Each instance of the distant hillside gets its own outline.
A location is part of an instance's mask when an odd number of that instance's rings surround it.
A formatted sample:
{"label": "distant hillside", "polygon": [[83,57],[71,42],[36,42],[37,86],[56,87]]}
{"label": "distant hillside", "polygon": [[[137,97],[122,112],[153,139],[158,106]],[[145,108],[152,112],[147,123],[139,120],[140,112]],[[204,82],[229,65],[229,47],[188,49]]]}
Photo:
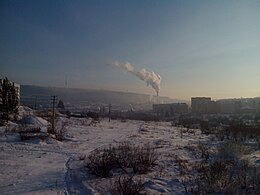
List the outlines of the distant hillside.
{"label": "distant hillside", "polygon": [[[146,94],[141,94],[125,92],[121,92],[104,90],[92,90],[82,89],[68,88],[48,87],[44,87],[28,85],[21,85],[21,96],[22,102],[28,101],[28,99],[31,99],[33,105],[34,98],[38,96],[38,102],[40,102],[40,99],[44,97],[48,98],[52,95],[57,95],[59,99],[63,100],[66,105],[72,105],[76,107],[93,106],[100,106],[108,104],[112,104],[118,107],[123,108],[128,108],[130,103],[135,109],[152,109],[152,104],[157,102],[157,98],[155,96],[151,96]],[[184,102],[180,100],[175,100],[167,97],[159,97],[158,100],[159,103],[163,103]]]}

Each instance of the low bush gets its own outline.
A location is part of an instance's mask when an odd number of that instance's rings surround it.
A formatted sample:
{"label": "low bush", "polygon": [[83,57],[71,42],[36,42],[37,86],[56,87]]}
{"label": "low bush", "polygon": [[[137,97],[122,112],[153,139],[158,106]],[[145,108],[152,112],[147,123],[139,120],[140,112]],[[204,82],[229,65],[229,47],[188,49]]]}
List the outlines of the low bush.
{"label": "low bush", "polygon": [[116,165],[117,159],[115,159],[114,150],[114,148],[110,147],[109,148],[99,149],[94,150],[88,157],[87,160],[86,165],[89,170],[94,174],[97,176],[102,177],[107,177],[111,176],[111,171]]}
{"label": "low bush", "polygon": [[146,144],[146,145],[134,147],[132,148],[134,152],[132,156],[132,160],[129,162],[131,162],[130,167],[134,169],[132,170],[136,173],[145,173],[149,171],[151,167],[152,167],[155,165],[158,158],[159,157],[157,152],[156,152],[154,148],[153,148],[148,144]]}
{"label": "low bush", "polygon": [[67,131],[65,128],[61,128],[59,129],[55,129],[54,133],[55,137],[58,141],[63,141],[65,139],[65,135]]}
{"label": "low bush", "polygon": [[137,173],[142,174],[147,172],[155,165],[158,158],[158,154],[154,148],[147,144],[141,146],[137,146],[126,143],[124,143],[117,145],[102,149],[96,149],[90,154],[86,160],[86,165],[89,170],[94,174],[101,177],[109,177],[111,174],[111,170],[118,168],[123,169],[124,173],[128,173],[126,169],[131,168],[133,173]]}
{"label": "low bush", "polygon": [[186,159],[180,158],[180,157],[176,155],[175,154],[174,159],[179,168],[179,172],[180,176],[183,176],[188,174],[189,172],[188,166],[189,168],[190,166],[189,161]]}
{"label": "low bush", "polygon": [[110,190],[109,190],[112,195],[146,195],[147,193],[145,190],[145,182],[144,182],[140,179],[134,179],[133,176],[120,176],[111,186]]}
{"label": "low bush", "polygon": [[207,163],[203,164],[198,168],[200,184],[204,192],[208,193],[209,194],[217,192],[226,192],[228,188],[232,185],[232,175],[230,170],[232,165],[230,162],[224,161],[219,161],[217,160],[211,163]]}
{"label": "low bush", "polygon": [[209,160],[210,154],[209,148],[205,145],[200,143],[199,143],[197,147],[201,155],[199,156],[204,160],[202,161],[207,162]]}
{"label": "low bush", "polygon": [[216,154],[211,154],[211,158],[208,158],[208,149],[200,146],[201,160],[194,163],[186,164],[189,162],[181,160],[179,157],[175,157],[176,162],[179,166],[180,176],[188,179],[183,180],[182,183],[185,189],[186,193],[203,194],[256,194],[259,192],[260,180],[259,167],[252,166],[249,161],[241,158],[244,151],[244,146],[232,141],[233,142],[222,143],[217,149]]}
{"label": "low bush", "polygon": [[54,129],[50,126],[49,125],[47,131],[49,134],[53,134],[58,141],[63,141],[65,138],[65,136],[67,132],[66,125],[67,127],[67,122],[62,121],[58,121]]}
{"label": "low bush", "polygon": [[217,148],[216,158],[224,160],[235,161],[239,161],[239,160],[244,153],[245,152],[245,148],[243,144],[241,143],[230,141],[223,143]]}

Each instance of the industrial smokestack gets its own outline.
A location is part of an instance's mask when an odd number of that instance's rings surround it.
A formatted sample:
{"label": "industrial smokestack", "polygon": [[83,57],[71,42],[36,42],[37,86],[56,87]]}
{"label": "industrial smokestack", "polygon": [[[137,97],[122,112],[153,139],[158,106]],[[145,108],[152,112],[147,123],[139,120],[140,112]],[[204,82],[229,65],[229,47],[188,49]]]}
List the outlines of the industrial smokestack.
{"label": "industrial smokestack", "polygon": [[147,71],[147,70],[143,68],[139,70],[135,70],[133,65],[131,63],[127,62],[122,62],[116,61],[111,64],[113,65],[127,71],[129,73],[136,76],[137,77],[142,80],[146,82],[147,86],[152,86],[152,87],[155,91],[157,95],[157,99],[158,98],[160,90],[161,76],[158,74],[154,72]]}

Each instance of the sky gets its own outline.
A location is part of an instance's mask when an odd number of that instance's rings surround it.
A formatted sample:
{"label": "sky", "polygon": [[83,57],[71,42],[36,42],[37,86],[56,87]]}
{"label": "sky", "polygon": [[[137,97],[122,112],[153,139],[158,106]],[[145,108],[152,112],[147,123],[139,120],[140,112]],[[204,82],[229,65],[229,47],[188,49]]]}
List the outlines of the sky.
{"label": "sky", "polygon": [[111,65],[114,61],[127,62],[131,63],[136,71],[144,68],[161,76],[161,84],[160,95],[180,99],[188,100],[193,96],[209,96],[215,99],[227,98],[254,97],[260,96],[260,0],[220,0],[216,1],[206,0],[161,0],[75,0],[0,0],[0,76],[22,84],[64,87],[67,74],[67,87],[93,89],[103,89],[150,94],[155,95],[155,91],[143,81],[128,72]]}

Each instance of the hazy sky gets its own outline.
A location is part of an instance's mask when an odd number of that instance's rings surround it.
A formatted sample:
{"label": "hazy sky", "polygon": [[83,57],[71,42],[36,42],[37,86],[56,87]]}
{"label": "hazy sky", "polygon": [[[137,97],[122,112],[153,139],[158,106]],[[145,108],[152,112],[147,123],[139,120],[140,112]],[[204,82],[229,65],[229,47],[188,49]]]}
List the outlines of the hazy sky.
{"label": "hazy sky", "polygon": [[130,62],[137,69],[145,68],[160,74],[162,78],[160,95],[189,100],[191,96],[210,96],[215,99],[230,97],[249,97],[260,96],[260,1],[243,0],[223,1],[175,0],[86,0],[82,1],[60,0],[0,0],[0,77],[6,76],[10,79],[22,84],[30,84],[46,86],[65,86],[65,75],[68,74],[68,87],[107,89],[151,94],[155,94],[154,90],[136,77],[110,65],[115,60]]}

